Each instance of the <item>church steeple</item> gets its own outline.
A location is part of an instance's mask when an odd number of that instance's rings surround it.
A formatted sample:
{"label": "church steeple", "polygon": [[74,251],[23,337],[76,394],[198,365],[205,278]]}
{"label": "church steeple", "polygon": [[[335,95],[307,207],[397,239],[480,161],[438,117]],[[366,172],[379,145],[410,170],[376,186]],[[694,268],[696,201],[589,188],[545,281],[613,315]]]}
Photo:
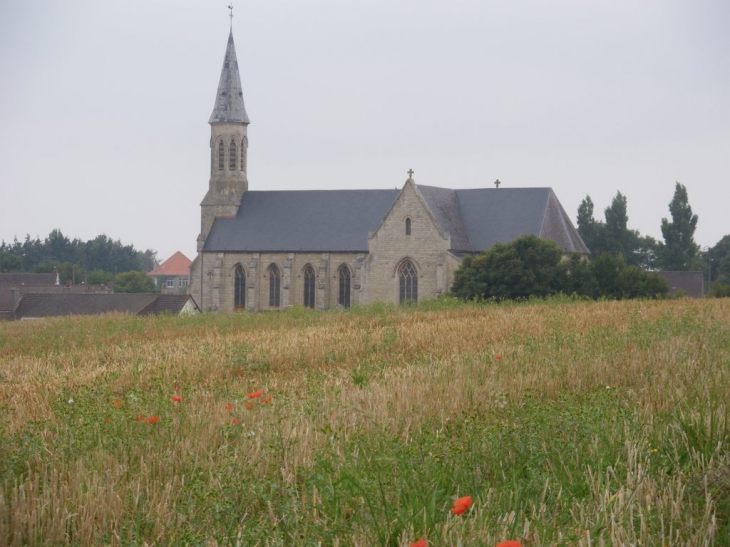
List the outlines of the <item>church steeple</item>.
{"label": "church steeple", "polygon": [[232,30],[229,35],[214,108],[209,123],[242,123],[248,125],[250,122],[245,109],[240,76],[233,37]]}
{"label": "church steeple", "polygon": [[198,250],[202,249],[216,217],[236,215],[243,195],[248,190],[247,169],[247,150],[248,146],[247,129],[250,122],[245,109],[241,81],[233,37],[231,29],[229,35],[214,108],[209,121],[211,127],[210,154],[210,174],[209,189],[201,204],[201,232],[198,238]]}

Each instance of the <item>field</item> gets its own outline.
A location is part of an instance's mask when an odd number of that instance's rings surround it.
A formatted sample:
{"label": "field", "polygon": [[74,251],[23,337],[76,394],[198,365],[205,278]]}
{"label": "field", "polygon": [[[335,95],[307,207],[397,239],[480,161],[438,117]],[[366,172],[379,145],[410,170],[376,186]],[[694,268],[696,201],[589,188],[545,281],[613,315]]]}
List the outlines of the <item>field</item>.
{"label": "field", "polygon": [[[566,299],[508,305],[461,305],[446,301],[401,310],[383,305],[326,314],[299,309],[253,315],[177,317],[89,317],[0,324],[0,545],[407,546],[423,537],[430,546],[491,546],[513,538],[525,546],[726,546],[730,538],[730,299],[691,301],[572,302]],[[470,495],[474,503],[460,516],[450,512],[455,498]]]}

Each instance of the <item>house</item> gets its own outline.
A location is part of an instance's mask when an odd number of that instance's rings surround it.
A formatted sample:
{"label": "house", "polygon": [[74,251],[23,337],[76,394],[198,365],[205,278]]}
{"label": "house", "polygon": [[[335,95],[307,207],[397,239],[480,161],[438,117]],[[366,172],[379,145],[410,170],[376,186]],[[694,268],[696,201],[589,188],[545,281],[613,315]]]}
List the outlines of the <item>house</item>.
{"label": "house", "polygon": [[189,282],[189,269],[192,261],[183,254],[178,251],[162,263],[153,271],[147,274],[155,281],[155,288],[163,294],[187,294]]}
{"label": "house", "polygon": [[52,294],[27,294],[22,297],[14,313],[14,319],[19,320],[41,319],[47,317],[52,317],[78,315],[94,315],[110,313],[121,313],[141,316],[165,313],[180,315],[200,312],[192,298],[188,295],[171,295],[132,293],[108,294],[95,293],[83,294]]}
{"label": "house", "polygon": [[108,285],[95,286],[85,285],[60,285],[58,272],[50,273],[0,273],[0,320],[8,320],[14,318],[17,307],[24,296],[31,294],[80,294],[99,293],[110,294],[114,292],[112,286]]}
{"label": "house", "polygon": [[705,295],[704,281],[705,283],[705,273],[701,271],[658,271],[657,273],[666,280],[669,286],[669,291],[668,296],[672,297],[681,292],[688,297],[693,298],[703,298]]}
{"label": "house", "polygon": [[551,188],[498,188],[462,189],[417,185],[411,169],[401,189],[254,191],[248,190],[247,165],[249,117],[246,112],[232,32],[228,38],[214,109],[209,121],[211,127],[209,188],[201,204],[201,231],[197,241],[197,255],[190,268],[190,293],[201,309],[221,312],[274,310],[293,305],[322,309],[379,301],[401,303],[436,297],[448,291],[463,257],[528,234],[554,240],[565,253],[588,254],[588,250]]}

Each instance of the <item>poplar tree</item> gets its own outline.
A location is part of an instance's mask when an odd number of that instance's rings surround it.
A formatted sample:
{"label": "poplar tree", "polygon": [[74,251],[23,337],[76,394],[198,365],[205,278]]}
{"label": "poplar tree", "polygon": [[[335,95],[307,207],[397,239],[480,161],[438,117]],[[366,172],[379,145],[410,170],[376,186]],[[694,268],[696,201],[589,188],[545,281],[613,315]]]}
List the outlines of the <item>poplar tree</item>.
{"label": "poplar tree", "polygon": [[658,254],[661,267],[666,270],[673,271],[688,271],[702,268],[698,258],[699,246],[694,240],[694,235],[699,217],[693,213],[688,201],[688,194],[685,186],[677,182],[673,198],[669,205],[671,221],[666,218],[662,218],[661,227],[664,242],[659,245]]}

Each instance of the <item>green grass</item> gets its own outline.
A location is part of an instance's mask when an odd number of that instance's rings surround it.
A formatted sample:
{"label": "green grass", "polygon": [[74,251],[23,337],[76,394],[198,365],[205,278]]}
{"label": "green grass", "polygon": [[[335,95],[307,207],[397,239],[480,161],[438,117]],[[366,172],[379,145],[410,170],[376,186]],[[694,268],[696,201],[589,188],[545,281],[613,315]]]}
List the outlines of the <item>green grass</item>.
{"label": "green grass", "polygon": [[[0,324],[0,545],[61,545],[402,546],[424,537],[433,546],[491,546],[504,539],[519,539],[523,545],[730,545],[730,305],[727,301],[617,302],[577,302],[563,299],[514,305],[431,303],[407,309],[378,306],[328,314],[295,309],[278,314],[140,318],[118,316]],[[454,498],[471,495],[474,505],[460,517],[450,513]],[[249,400],[248,393],[263,388],[264,396]]]}

